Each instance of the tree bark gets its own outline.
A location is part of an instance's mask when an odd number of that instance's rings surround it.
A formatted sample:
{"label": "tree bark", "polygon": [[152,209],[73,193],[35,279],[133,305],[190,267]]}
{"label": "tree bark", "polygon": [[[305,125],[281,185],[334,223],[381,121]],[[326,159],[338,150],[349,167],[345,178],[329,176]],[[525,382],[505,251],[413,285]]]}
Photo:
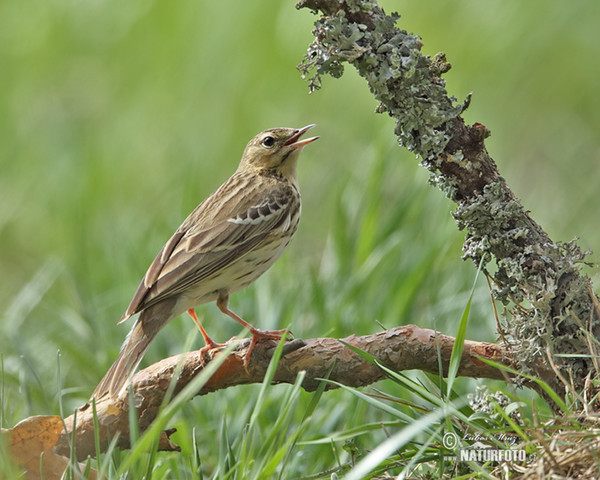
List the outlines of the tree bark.
{"label": "tree bark", "polygon": [[[299,373],[305,371],[302,387],[308,391],[314,391],[325,377],[342,384],[355,387],[366,386],[384,378],[385,374],[379,367],[367,361],[347,347],[340,340],[331,338],[317,338],[304,341],[299,339],[286,343],[274,376],[274,383],[294,383]],[[439,361],[447,372],[455,339],[411,324],[369,335],[346,337],[343,342],[357,347],[375,357],[383,364],[397,371],[416,369],[439,374]],[[132,380],[139,429],[142,433],[156,418],[178,365],[182,368],[174,389],[175,395],[192,381],[222,349],[216,348],[201,355],[199,351],[182,354],[165,359],[137,373]],[[244,369],[244,360],[249,341],[242,341],[239,348],[229,355],[197,395],[202,395],[232,386],[263,382],[275,345],[272,341],[255,345],[248,367]],[[128,392],[116,398],[105,396],[96,401],[101,451],[105,451],[114,435],[119,434],[118,446],[124,449],[129,448],[129,409]],[[505,379],[505,374],[483,362],[481,357],[506,365],[512,365],[502,345],[466,340],[458,375],[479,378]],[[81,460],[96,454],[94,438],[94,418],[90,403],[78,409],[76,421],[76,455]],[[53,452],[68,457],[70,450],[68,441],[75,422],[75,416],[65,419],[66,431],[62,431]],[[178,450],[177,446],[168,438],[175,430],[168,430],[162,433],[159,445],[160,450]],[[330,383],[326,388],[336,388]]]}

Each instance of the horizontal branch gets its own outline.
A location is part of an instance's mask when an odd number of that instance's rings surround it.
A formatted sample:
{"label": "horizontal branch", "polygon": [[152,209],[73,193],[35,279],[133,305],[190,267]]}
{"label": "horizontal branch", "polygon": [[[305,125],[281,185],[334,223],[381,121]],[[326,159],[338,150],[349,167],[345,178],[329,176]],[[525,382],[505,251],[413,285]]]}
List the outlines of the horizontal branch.
{"label": "horizontal branch", "polygon": [[[294,340],[286,344],[274,376],[274,383],[294,383],[300,371],[306,372],[302,387],[309,392],[318,387],[321,378],[326,377],[330,369],[329,378],[344,385],[356,387],[369,385],[386,377],[382,370],[347,348],[340,340],[331,338],[317,338],[308,340]],[[407,325],[370,335],[347,337],[342,341],[365,351],[396,371],[416,369],[432,373],[439,374],[438,351],[445,373],[449,364],[455,338],[413,325]],[[132,379],[135,402],[138,407],[137,415],[140,431],[144,431],[156,417],[177,367],[182,368],[175,387],[176,394],[206,367],[205,361],[219,354],[220,348],[204,352],[204,359],[199,351],[184,354],[183,363],[180,355],[167,358],[137,373]],[[254,349],[247,370],[243,364],[249,341],[230,340],[239,343],[239,347],[229,356],[197,395],[201,395],[232,386],[263,382],[275,346],[273,342],[258,343]],[[117,398],[101,397],[96,405],[100,429],[101,450],[105,451],[112,437],[119,433],[118,446],[123,449],[129,448],[129,404],[126,393]],[[510,362],[503,347],[495,344],[466,340],[458,375],[467,377],[500,379],[504,378],[500,371],[483,362],[480,356],[509,366]],[[79,460],[95,454],[93,413],[89,403],[77,411],[76,453]],[[69,456],[68,436],[63,431],[56,445],[55,452],[61,455]],[[159,445],[160,450],[179,450],[170,440],[173,430],[163,432]],[[73,415],[65,420],[68,435],[72,429],[74,420]]]}

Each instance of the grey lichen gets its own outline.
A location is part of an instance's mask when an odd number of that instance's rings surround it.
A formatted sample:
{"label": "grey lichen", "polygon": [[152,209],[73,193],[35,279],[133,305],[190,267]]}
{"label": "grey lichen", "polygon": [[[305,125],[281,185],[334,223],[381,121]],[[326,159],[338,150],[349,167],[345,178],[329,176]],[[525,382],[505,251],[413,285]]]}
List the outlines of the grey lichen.
{"label": "grey lichen", "polygon": [[[469,258],[478,263],[483,256],[491,252],[495,257],[494,292],[495,298],[510,307],[510,318],[506,318],[504,324],[504,338],[508,340],[524,373],[533,374],[539,373],[539,365],[547,361],[547,353],[554,354],[590,353],[585,332],[580,328],[581,318],[589,319],[592,312],[589,293],[590,280],[579,273],[579,264],[583,262],[587,253],[580,250],[575,241],[555,244],[539,234],[536,223],[531,222],[520,202],[509,191],[502,177],[498,177],[498,181],[485,186],[482,194],[467,202],[460,203],[454,213],[459,228],[467,230],[467,235],[463,248],[463,258]],[[583,378],[589,371],[589,366],[582,359],[574,359],[564,363],[571,371],[575,378]]]}
{"label": "grey lichen", "polygon": [[488,416],[495,421],[503,422],[504,416],[501,411],[509,415],[514,422],[521,425],[522,421],[520,411],[507,395],[500,391],[492,391],[486,386],[477,386],[474,393],[468,394],[469,404],[473,411],[478,413],[482,413]]}
{"label": "grey lichen", "polygon": [[[316,23],[315,38],[299,68],[304,78],[308,79],[311,92],[321,87],[323,74],[328,74],[336,78],[342,75],[344,62],[352,64],[367,81],[371,91],[380,103],[377,112],[386,112],[396,119],[396,130],[400,144],[424,158],[436,158],[444,149],[449,141],[448,121],[461,113],[462,107],[454,104],[454,98],[449,98],[445,90],[445,82],[439,77],[440,71],[447,71],[448,65],[433,69],[430,60],[421,54],[422,43],[419,38],[395,27],[399,15],[372,15],[373,29],[363,24],[350,22],[346,17],[346,12],[340,9],[335,14],[320,18]],[[350,9],[362,8],[368,11],[375,8],[375,2],[347,0]]]}

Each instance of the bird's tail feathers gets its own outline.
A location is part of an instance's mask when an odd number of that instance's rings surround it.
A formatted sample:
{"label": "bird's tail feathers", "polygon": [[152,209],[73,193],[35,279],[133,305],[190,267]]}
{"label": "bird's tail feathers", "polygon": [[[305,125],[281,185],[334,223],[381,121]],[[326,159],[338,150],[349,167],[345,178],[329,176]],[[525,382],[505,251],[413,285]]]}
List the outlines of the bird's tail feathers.
{"label": "bird's tail feathers", "polygon": [[98,399],[108,393],[112,396],[120,395],[121,391],[127,385],[128,381],[141,361],[151,342],[158,332],[149,332],[144,330],[141,316],[139,317],[129,333],[122,347],[118,357],[95,389],[92,396]]}

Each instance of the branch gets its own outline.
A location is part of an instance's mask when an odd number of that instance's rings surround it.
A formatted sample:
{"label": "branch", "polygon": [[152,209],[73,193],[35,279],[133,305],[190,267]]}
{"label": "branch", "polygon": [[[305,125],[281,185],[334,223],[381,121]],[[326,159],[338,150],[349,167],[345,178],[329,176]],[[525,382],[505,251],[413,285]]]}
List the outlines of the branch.
{"label": "branch", "polygon": [[[302,370],[306,373],[302,388],[313,392],[330,370],[329,379],[348,386],[357,387],[369,385],[386,377],[382,370],[353,352],[336,338],[317,338],[304,341],[295,339],[284,346],[284,354],[278,364],[274,379],[275,383],[294,383]],[[378,358],[380,362],[397,371],[416,369],[438,374],[438,351],[446,373],[455,339],[411,324],[370,335],[348,337],[342,341],[357,347]],[[157,416],[175,371],[181,360],[180,355],[167,358],[137,373],[132,380],[135,401],[138,406],[137,416],[140,431],[144,431]],[[263,382],[275,344],[270,342],[256,344],[247,370],[243,364],[248,345],[247,341],[228,357],[209,381],[197,394],[202,395],[231,386]],[[100,428],[101,451],[105,451],[112,437],[119,432],[118,446],[123,449],[129,448],[129,405],[126,392],[118,398],[104,397],[98,400],[96,406]],[[503,347],[495,344],[466,340],[458,375],[479,378],[505,379],[503,373],[481,361],[480,357],[507,365],[511,364]],[[79,460],[95,455],[94,422],[91,404],[86,404],[78,410],[76,421],[76,453]],[[185,353],[181,373],[176,381],[175,393],[181,391],[206,366],[200,352]],[[63,431],[53,451],[59,455],[69,456],[68,440],[75,420],[72,416],[65,420],[67,432]],[[169,437],[175,430],[169,430],[162,433],[159,445],[160,450],[179,450]],[[212,358],[220,352],[219,348],[206,352],[204,358]]]}
{"label": "branch", "polygon": [[[308,80],[311,92],[321,87],[323,75],[328,74],[336,78],[342,75],[345,63],[352,65],[365,80],[376,99],[381,102],[377,112],[386,112],[396,120],[395,132],[401,145],[418,154],[431,174],[430,180],[458,205],[453,214],[459,228],[468,231],[462,252],[478,265],[483,257],[488,270],[494,271],[495,297],[510,307],[510,320],[505,322],[502,334],[508,341],[522,371],[544,378],[557,391],[565,391],[552,367],[562,369],[566,377],[573,377],[575,388],[583,388],[586,376],[594,369],[589,347],[600,337],[600,309],[589,278],[581,273],[579,267],[586,255],[573,241],[567,244],[554,242],[530,216],[510,189],[484,146],[484,139],[491,134],[482,123],[467,126],[460,115],[468,106],[470,97],[462,106],[447,94],[442,76],[451,67],[442,53],[430,58],[421,53],[422,43],[418,37],[396,27],[397,14],[386,15],[374,0],[302,0],[296,6],[322,12],[323,16],[316,21],[315,38],[299,68]],[[552,354],[553,367],[548,360],[547,351]],[[568,357],[553,356],[567,353]]]}

